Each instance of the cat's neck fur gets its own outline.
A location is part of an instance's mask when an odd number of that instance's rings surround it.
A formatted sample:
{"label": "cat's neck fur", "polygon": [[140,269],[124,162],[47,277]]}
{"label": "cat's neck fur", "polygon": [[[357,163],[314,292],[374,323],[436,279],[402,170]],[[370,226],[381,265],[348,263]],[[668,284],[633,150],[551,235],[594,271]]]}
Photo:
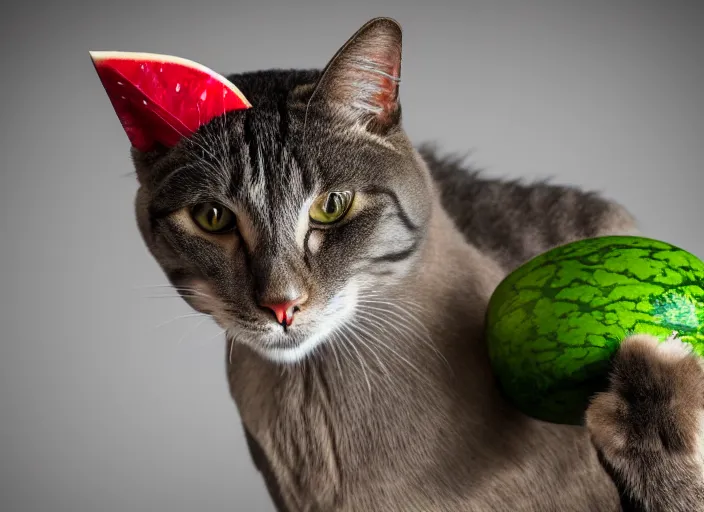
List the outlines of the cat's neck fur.
{"label": "cat's neck fur", "polygon": [[[230,373],[231,389],[246,428],[262,447],[290,506],[317,501],[323,510],[347,506],[345,496],[366,496],[359,490],[373,491],[377,506],[380,492],[393,494],[415,488],[455,487],[439,464],[454,465],[453,459],[472,456],[481,468],[486,438],[493,435],[490,420],[499,413],[501,401],[495,392],[482,337],[483,314],[489,295],[503,274],[497,265],[465,242],[442,208],[434,201],[428,234],[417,265],[398,291],[423,307],[413,311],[418,321],[428,327],[429,336],[408,336],[409,329],[420,331],[414,324],[381,330],[367,324],[368,332],[356,331],[369,347],[322,347],[319,352],[297,366],[282,367],[265,360],[246,347],[234,345]],[[458,488],[465,488],[474,475],[461,471],[456,474]],[[384,299],[392,302],[399,297],[389,296]],[[428,477],[436,474],[438,482]]]}

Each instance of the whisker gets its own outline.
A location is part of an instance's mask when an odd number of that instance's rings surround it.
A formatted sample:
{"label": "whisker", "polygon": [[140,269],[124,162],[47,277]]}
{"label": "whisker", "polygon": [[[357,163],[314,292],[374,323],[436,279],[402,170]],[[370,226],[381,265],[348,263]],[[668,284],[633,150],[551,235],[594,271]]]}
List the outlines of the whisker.
{"label": "whisker", "polygon": [[368,349],[376,359],[379,366],[382,370],[386,376],[390,378],[390,373],[389,375],[388,370],[385,366],[381,361],[376,351],[374,351],[372,347],[361,338],[363,337],[358,336],[356,332],[348,327],[343,325],[342,328],[349,330],[350,334],[362,345]]}
{"label": "whisker", "polygon": [[202,344],[206,344],[217,338],[226,333],[226,329],[222,329],[214,335],[209,338],[203,342],[202,343]]}
{"label": "whisker", "polygon": [[157,288],[178,288],[171,284],[157,284],[155,285],[146,285],[136,286],[132,287],[132,289],[139,290]]}
{"label": "whisker", "polygon": [[370,381],[365,368],[364,360],[359,352],[356,347],[354,343],[350,342],[349,338],[345,337],[348,342],[350,347],[353,349],[357,356],[358,361],[360,362],[360,366],[368,388],[370,397],[371,399],[372,390]]}
{"label": "whisker", "polygon": [[[405,321],[406,319],[402,315],[396,314],[390,310],[367,305],[359,301],[357,305],[357,310],[372,311],[377,312],[380,314],[388,314],[400,320],[399,324],[401,328],[405,329],[409,333],[417,335],[418,333],[411,328]],[[396,323],[382,316],[378,316],[376,317],[386,322],[396,330],[398,331]]]}
{"label": "whisker", "polygon": [[166,295],[148,296],[144,298],[178,297],[187,296],[191,297],[193,296],[197,296],[209,299],[216,300],[212,295],[202,292],[193,288],[187,287],[179,287],[171,285],[150,285],[152,286],[137,287],[132,289],[138,290],[157,289],[162,289],[166,288],[170,291],[176,291],[180,293],[177,295]]}
{"label": "whisker", "polygon": [[[394,302],[384,300],[380,300],[372,298],[367,298],[366,296],[360,298],[359,301],[362,302],[377,304],[381,304],[407,312],[407,310],[401,306],[411,306],[421,313],[428,313],[428,310],[422,306],[416,303],[408,301],[401,300]],[[424,327],[422,323],[418,324]]]}
{"label": "whisker", "polygon": [[181,319],[196,317],[209,316],[202,313],[191,313],[187,314],[181,315],[163,322],[155,327],[155,329],[157,329]]}
{"label": "whisker", "polygon": [[392,304],[388,304],[388,308],[379,307],[376,303],[364,300],[359,300],[358,303],[359,307],[362,307],[382,313],[388,314],[393,316],[401,321],[403,326],[410,328],[407,322],[412,322],[420,330],[430,337],[430,332],[427,326],[412,314],[400,307],[396,307]]}
{"label": "whisker", "polygon": [[344,349],[348,357],[352,358],[352,355],[347,345],[349,342],[347,341],[345,336],[343,332],[339,331],[338,333],[341,341],[340,346],[341,349]]}
{"label": "whisker", "polygon": [[[350,360],[354,360],[354,356],[350,350],[349,346],[353,346],[349,339],[347,335],[343,331],[339,331],[339,333],[343,341],[340,346],[343,348],[349,357]],[[365,370],[364,369],[362,365],[362,370]],[[365,376],[366,378],[366,373]]]}
{"label": "whisker", "polygon": [[[359,322],[353,322],[354,325],[362,331],[369,335],[371,339],[374,339],[376,343],[390,351],[397,358],[405,363],[421,377],[425,380],[427,380],[427,375],[422,372],[412,363],[398,352],[391,347],[385,343],[379,338],[375,337],[369,333],[363,325]],[[383,330],[383,326],[373,320],[367,320],[371,323],[379,327]]]}
{"label": "whisker", "polygon": [[184,295],[152,295],[144,296],[141,298],[150,299],[182,299],[182,300],[187,298],[190,299],[194,299],[203,298],[202,296],[198,295],[182,294]]}
{"label": "whisker", "polygon": [[[424,330],[426,334],[424,337],[409,327],[405,321],[406,319],[403,315],[399,314],[392,310],[384,309],[362,304],[360,305],[363,301],[359,301],[357,308],[368,312],[368,314],[373,317],[393,328],[397,333],[401,334],[400,328],[402,328],[408,333],[412,335],[429,348],[444,362],[449,369],[451,369],[449,362],[436,346],[432,343],[432,339],[429,330],[419,321],[411,315],[407,315],[409,320],[415,320],[416,324]],[[389,319],[373,314],[372,311],[379,313],[387,313],[397,318],[402,321],[397,324]]]}
{"label": "whisker", "polygon": [[208,316],[205,316],[207,317],[201,319],[196,325],[189,330],[185,332],[177,342],[177,345],[180,345],[186,338],[188,336],[192,335],[202,324],[208,320]]}
{"label": "whisker", "polygon": [[[380,311],[386,312],[395,316],[405,322],[407,320],[411,321],[420,329],[426,332],[429,337],[431,334],[427,326],[417,318],[417,317],[410,313],[408,309],[401,306],[412,305],[417,307],[421,313],[427,313],[428,311],[420,305],[414,303],[402,301],[394,302],[370,299],[363,297],[358,300],[359,303],[375,308]],[[388,306],[388,309],[379,307],[378,305],[383,305]]]}
{"label": "whisker", "polygon": [[334,331],[330,334],[333,338],[333,339],[329,346],[335,358],[338,372],[341,376],[342,373],[342,369],[335,345],[339,342],[338,332]]}
{"label": "whisker", "polygon": [[377,302],[386,304],[394,306],[404,305],[408,305],[412,306],[420,311],[424,312],[428,312],[428,310],[425,306],[405,297],[401,297],[395,298],[393,302],[389,301],[388,296],[381,292],[372,290],[364,293],[362,298],[366,298]]}

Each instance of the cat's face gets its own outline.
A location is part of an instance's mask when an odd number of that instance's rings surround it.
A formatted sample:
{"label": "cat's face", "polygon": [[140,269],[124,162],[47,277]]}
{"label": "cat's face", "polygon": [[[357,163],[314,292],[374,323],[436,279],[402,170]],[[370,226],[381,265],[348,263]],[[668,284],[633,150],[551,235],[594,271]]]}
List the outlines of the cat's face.
{"label": "cat's face", "polygon": [[141,185],[137,200],[137,214],[144,239],[169,278],[193,307],[210,315],[234,338],[273,360],[288,362],[299,360],[346,323],[353,322],[361,301],[380,301],[413,270],[426,232],[431,200],[428,174],[399,125],[396,81],[384,76],[400,70],[400,34],[389,24],[361,30],[323,73],[271,72],[230,77],[254,106],[248,110],[228,113],[204,126],[196,135],[160,155],[134,154]]}

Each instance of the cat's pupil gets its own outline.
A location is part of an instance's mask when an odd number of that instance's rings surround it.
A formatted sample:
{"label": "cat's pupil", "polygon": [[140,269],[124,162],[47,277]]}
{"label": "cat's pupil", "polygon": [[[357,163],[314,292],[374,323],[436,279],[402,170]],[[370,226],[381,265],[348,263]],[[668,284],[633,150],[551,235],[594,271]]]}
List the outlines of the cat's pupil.
{"label": "cat's pupil", "polygon": [[327,214],[331,215],[338,211],[341,206],[341,198],[339,194],[335,193],[332,193],[328,195],[324,208],[324,209]]}
{"label": "cat's pupil", "polygon": [[209,224],[212,225],[216,225],[219,220],[219,212],[218,208],[212,207],[214,208],[211,208],[207,215],[207,219]]}

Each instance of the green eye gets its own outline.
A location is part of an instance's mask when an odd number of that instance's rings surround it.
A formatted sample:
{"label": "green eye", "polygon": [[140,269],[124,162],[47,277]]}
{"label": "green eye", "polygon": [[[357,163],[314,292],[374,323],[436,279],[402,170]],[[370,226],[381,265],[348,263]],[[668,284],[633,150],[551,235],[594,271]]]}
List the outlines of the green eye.
{"label": "green eye", "polygon": [[191,214],[194,221],[200,228],[209,233],[222,233],[232,230],[235,226],[235,217],[232,211],[217,203],[211,202],[196,204],[191,210]]}
{"label": "green eye", "polygon": [[337,191],[322,194],[316,198],[311,207],[309,213],[311,220],[320,224],[331,224],[343,218],[348,211],[353,201],[354,193],[349,191]]}

